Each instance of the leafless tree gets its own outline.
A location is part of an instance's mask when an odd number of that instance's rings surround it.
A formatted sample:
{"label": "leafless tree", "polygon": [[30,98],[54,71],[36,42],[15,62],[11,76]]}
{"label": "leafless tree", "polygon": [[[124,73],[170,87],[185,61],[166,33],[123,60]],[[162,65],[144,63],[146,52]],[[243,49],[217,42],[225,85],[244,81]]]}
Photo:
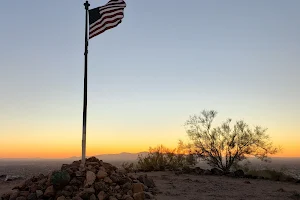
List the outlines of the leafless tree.
{"label": "leafless tree", "polygon": [[211,166],[219,169],[225,172],[229,171],[233,164],[236,164],[250,156],[254,156],[264,161],[269,161],[268,155],[277,153],[279,149],[274,147],[269,137],[266,133],[267,129],[257,126],[252,129],[243,121],[238,121],[231,127],[231,119],[229,119],[217,127],[212,128],[212,123],[218,113],[212,110],[210,111],[203,110],[201,114],[192,116],[186,121],[185,126],[187,133],[192,142],[188,146],[190,150],[204,160]]}

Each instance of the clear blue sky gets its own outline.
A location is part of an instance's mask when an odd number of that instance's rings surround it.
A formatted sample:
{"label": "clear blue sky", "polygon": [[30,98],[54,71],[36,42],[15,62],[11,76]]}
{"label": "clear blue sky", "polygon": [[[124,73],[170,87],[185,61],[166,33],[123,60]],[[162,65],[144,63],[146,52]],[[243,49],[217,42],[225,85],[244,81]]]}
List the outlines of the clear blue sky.
{"label": "clear blue sky", "polygon": [[[212,1],[192,0],[187,1],[155,0],[128,0],[123,21],[118,27],[110,30],[90,40],[89,54],[88,101],[88,141],[92,142],[96,138],[94,146],[104,143],[117,144],[124,142],[131,143],[124,147],[124,151],[128,151],[137,143],[142,143],[146,146],[164,143],[170,144],[186,136],[182,126],[187,117],[204,109],[216,109],[219,113],[219,121],[231,116],[234,120],[243,119],[251,124],[259,124],[269,128],[271,136],[278,141],[293,142],[296,136],[300,139],[299,133],[300,105],[300,67],[300,1],[294,0]],[[83,1],[65,0],[42,1],[32,0],[22,1],[11,0],[1,2],[0,13],[0,81],[0,111],[0,138],[10,144],[11,137],[24,137],[29,144],[32,138],[39,138],[34,145],[45,138],[60,137],[67,139],[76,135],[76,145],[80,145],[83,95],[84,33],[85,14]],[[103,5],[108,1],[90,1],[91,8]],[[3,151],[11,152],[7,147]],[[92,151],[98,151],[95,147]]]}

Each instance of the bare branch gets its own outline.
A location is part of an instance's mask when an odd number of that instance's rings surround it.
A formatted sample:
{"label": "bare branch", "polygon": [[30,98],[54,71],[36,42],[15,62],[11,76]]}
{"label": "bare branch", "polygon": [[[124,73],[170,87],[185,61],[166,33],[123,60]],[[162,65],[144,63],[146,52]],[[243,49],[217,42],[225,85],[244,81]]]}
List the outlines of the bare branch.
{"label": "bare branch", "polygon": [[204,110],[198,115],[193,115],[186,121],[185,126],[187,133],[192,142],[190,146],[191,152],[196,152],[200,158],[208,162],[211,166],[216,167],[224,171],[229,170],[232,165],[247,158],[247,156],[251,155],[263,160],[270,154],[274,154],[278,152],[278,148],[274,148],[270,141],[269,137],[266,133],[267,129],[257,126],[252,129],[242,120],[238,121],[231,128],[231,119],[229,119],[217,127],[213,128],[212,124],[217,114],[217,111],[208,111]]}

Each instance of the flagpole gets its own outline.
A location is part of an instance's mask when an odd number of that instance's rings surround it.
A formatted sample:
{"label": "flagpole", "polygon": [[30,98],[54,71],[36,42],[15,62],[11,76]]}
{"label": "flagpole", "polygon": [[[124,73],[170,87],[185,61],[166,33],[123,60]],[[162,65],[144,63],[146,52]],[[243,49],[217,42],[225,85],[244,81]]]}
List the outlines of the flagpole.
{"label": "flagpole", "polygon": [[87,0],[84,4],[86,12],[85,31],[85,50],[84,54],[85,58],[84,65],[84,92],[83,111],[83,118],[82,137],[82,158],[81,163],[84,167],[85,163],[86,155],[86,127],[87,109],[87,77],[88,53],[88,13],[90,4]]}

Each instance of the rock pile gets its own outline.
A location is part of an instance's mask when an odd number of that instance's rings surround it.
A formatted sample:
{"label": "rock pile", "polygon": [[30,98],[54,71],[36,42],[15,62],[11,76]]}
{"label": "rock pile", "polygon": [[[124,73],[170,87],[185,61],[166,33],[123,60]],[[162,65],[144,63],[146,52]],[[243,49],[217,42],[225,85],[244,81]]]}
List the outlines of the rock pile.
{"label": "rock pile", "polygon": [[114,166],[108,163],[106,163],[94,157],[92,157],[86,160],[85,166],[81,166],[81,161],[74,161],[71,165],[63,164],[61,170],[52,172],[47,177],[42,174],[33,177],[23,182],[19,185],[13,188],[13,192],[11,193],[2,195],[1,200],[40,200],[44,199],[59,200],[65,200],[69,199],[78,200],[132,200],[155,199],[154,196],[156,189],[153,180],[145,175],[140,175],[139,177],[135,177],[119,170]]}

